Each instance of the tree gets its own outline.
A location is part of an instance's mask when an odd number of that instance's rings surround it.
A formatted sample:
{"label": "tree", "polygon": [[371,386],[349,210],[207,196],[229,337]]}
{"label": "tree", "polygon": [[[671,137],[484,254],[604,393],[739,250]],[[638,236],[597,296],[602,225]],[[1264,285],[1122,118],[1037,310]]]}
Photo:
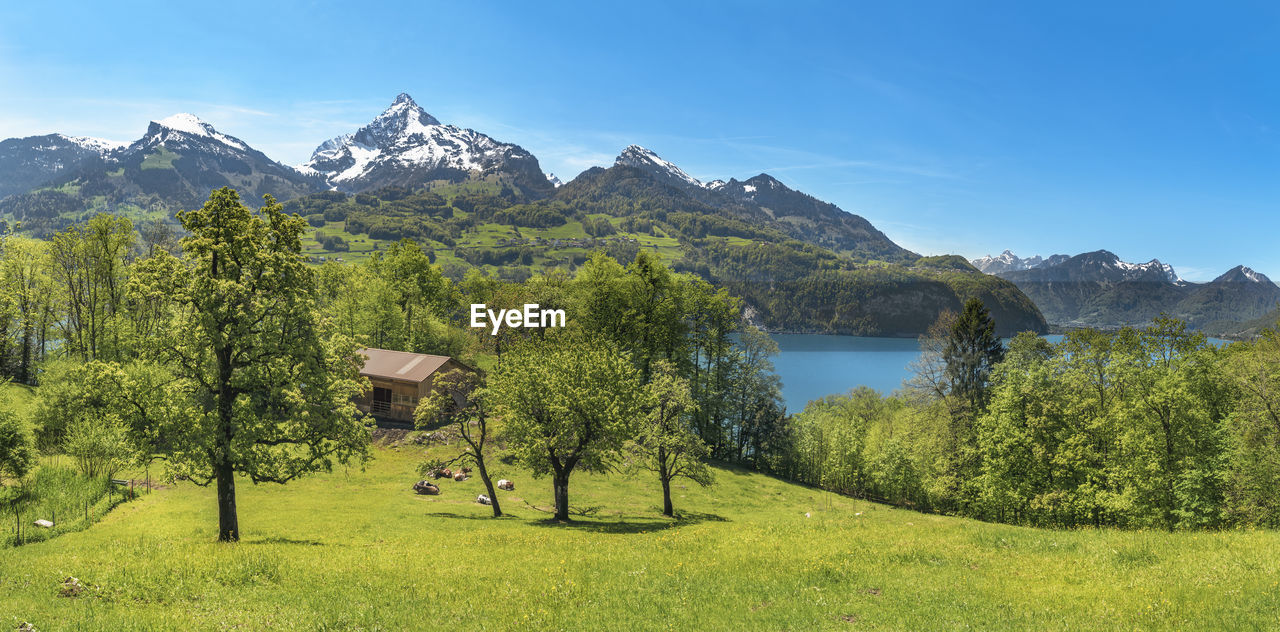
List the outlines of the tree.
{"label": "tree", "polygon": [[368,432],[357,416],[353,398],[365,382],[358,376],[362,363],[350,338],[326,334],[318,313],[314,273],[305,263],[300,240],[307,224],[298,216],[287,216],[269,195],[258,213],[248,209],[231,188],[215,190],[202,208],[177,214],[188,235],[181,240],[188,262],[176,287],[180,314],[162,347],[177,380],[176,386],[189,396],[195,413],[165,430],[174,443],[167,450],[172,474],[206,485],[216,482],[220,541],[238,541],[241,534],[237,516],[235,478],[239,472],[254,482],[284,483],[310,472],[368,458]]}
{"label": "tree", "polygon": [[148,462],[159,450],[161,421],[181,404],[169,397],[165,387],[171,378],[161,367],[150,363],[136,362],[125,366],[114,362],[94,361],[82,364],[73,360],[47,364],[46,376],[38,393],[32,416],[38,427],[37,444],[47,452],[64,452],[76,458],[83,471],[90,476],[109,475],[122,466],[139,461]]}
{"label": "tree", "polygon": [[409,239],[403,239],[390,247],[385,254],[377,254],[369,263],[377,274],[388,283],[403,314],[404,322],[404,338],[407,349],[417,352],[431,352],[431,324],[434,317],[444,317],[457,307],[457,297],[451,283],[416,242]]}
{"label": "tree", "polygon": [[1257,341],[1250,344],[1235,344],[1229,348],[1224,371],[1238,388],[1240,395],[1237,406],[1226,422],[1228,437],[1227,490],[1228,512],[1242,523],[1272,528],[1280,526],[1280,496],[1275,493],[1280,487],[1280,332],[1274,329],[1265,329]]}
{"label": "tree", "polygon": [[488,493],[494,517],[502,517],[499,500],[487,466],[485,449],[490,436],[489,415],[486,400],[487,394],[483,386],[483,377],[478,373],[455,369],[434,378],[432,395],[421,400],[415,412],[416,425],[419,429],[442,422],[455,424],[466,446],[458,459],[474,463]]}
{"label": "tree", "polygon": [[0,275],[7,295],[12,302],[17,320],[17,333],[20,343],[16,380],[26,384],[35,384],[33,364],[44,359],[44,343],[42,330],[52,296],[52,287],[46,271],[48,267],[48,244],[43,241],[12,235],[3,236],[3,260],[0,264]]}
{"label": "tree", "polygon": [[736,412],[736,418],[727,419],[732,425],[724,434],[733,442],[723,450],[721,455],[741,462],[749,458],[753,467],[760,469],[771,446],[779,436],[786,420],[781,395],[782,380],[774,373],[774,366],[770,358],[778,353],[777,343],[765,332],[749,324],[743,330],[730,356],[730,382],[725,396],[730,410]]}
{"label": "tree", "polygon": [[646,400],[644,404],[648,411],[642,421],[635,445],[639,453],[641,466],[657,474],[661,484],[663,495],[663,515],[674,516],[670,490],[672,480],[682,477],[707,487],[714,481],[711,472],[703,460],[707,455],[706,446],[693,431],[689,423],[696,406],[690,395],[688,382],[677,375],[674,366],[666,361],[657,361],[652,366],[651,380],[646,387]]}
{"label": "tree", "polygon": [[122,420],[114,413],[89,417],[80,416],[69,424],[63,448],[66,453],[75,459],[80,470],[87,477],[111,477],[120,469],[138,462],[141,455],[129,435],[128,429]]}
{"label": "tree", "polygon": [[968,300],[952,326],[942,355],[946,366],[945,375],[950,392],[959,396],[967,406],[969,414],[977,414],[985,407],[988,397],[988,386],[992,369],[1003,359],[1003,345],[995,333],[995,323],[980,299],[973,298]]}
{"label": "tree", "polygon": [[638,371],[629,358],[615,349],[608,341],[559,335],[539,341],[530,341],[507,353],[489,381],[493,402],[504,415],[505,435],[515,456],[537,476],[552,475],[556,520],[569,521],[569,479],[574,470],[606,471],[617,462],[625,441],[632,436],[643,390]]}
{"label": "tree", "polygon": [[76,224],[52,236],[50,244],[54,277],[63,288],[68,310],[62,324],[70,353],[87,360],[102,358],[119,358],[119,347],[115,319],[121,307],[125,285],[123,274],[126,257],[132,249],[134,236],[132,224],[128,219],[105,214],[99,214],[83,224]]}
{"label": "tree", "polygon": [[0,483],[5,478],[21,479],[36,465],[36,452],[20,418],[7,404],[0,412]]}

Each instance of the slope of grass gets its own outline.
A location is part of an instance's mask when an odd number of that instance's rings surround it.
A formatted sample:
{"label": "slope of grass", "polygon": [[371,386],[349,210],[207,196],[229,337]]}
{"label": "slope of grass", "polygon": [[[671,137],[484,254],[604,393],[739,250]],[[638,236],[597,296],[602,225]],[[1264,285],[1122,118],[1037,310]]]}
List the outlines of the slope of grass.
{"label": "slope of grass", "polygon": [[[829,494],[740,470],[720,469],[714,488],[676,487],[677,521],[659,516],[657,487],[645,477],[575,475],[570,490],[574,506],[599,510],[569,526],[546,523],[551,485],[506,465],[496,473],[516,481],[516,491],[500,496],[510,517],[495,521],[473,498],[484,489],[479,480],[441,482],[441,497],[415,496],[410,490],[421,448],[380,449],[366,471],[344,470],[281,486],[239,485],[242,544],[215,544],[216,514],[212,490],[183,485],[126,504],[86,531],[0,553],[0,629],[13,629],[26,620],[42,630],[243,629],[727,629],[1269,629],[1280,624],[1280,536],[1270,532],[1176,533],[1032,530],[915,513]],[[68,576],[78,577],[89,589],[77,598],[58,597],[58,585]]]}

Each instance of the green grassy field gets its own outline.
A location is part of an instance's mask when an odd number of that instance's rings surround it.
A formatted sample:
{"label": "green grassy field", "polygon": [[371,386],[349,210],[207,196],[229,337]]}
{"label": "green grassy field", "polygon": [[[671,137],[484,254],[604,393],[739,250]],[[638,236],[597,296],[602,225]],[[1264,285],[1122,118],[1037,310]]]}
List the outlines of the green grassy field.
{"label": "green grassy field", "polygon": [[[186,485],[160,491],[120,507],[91,529],[0,553],[0,630],[30,622],[40,630],[246,629],[389,630],[424,629],[879,629],[892,630],[949,629],[1276,629],[1280,623],[1280,536],[1270,532],[1178,533],[1034,530],[914,513],[804,488],[745,471],[720,469],[715,487],[674,489],[679,521],[659,516],[657,487],[642,477],[575,475],[571,489],[573,506],[599,510],[571,525],[547,524],[550,485],[505,465],[496,472],[517,482],[516,491],[500,496],[509,517],[495,521],[473,498],[484,489],[479,479],[442,482],[441,497],[415,496],[410,490],[421,448],[378,449],[367,470],[338,471],[284,486],[239,485],[242,544],[214,543],[216,520],[213,491]],[[68,576],[78,577],[89,590],[75,598],[59,597],[59,584]]]}

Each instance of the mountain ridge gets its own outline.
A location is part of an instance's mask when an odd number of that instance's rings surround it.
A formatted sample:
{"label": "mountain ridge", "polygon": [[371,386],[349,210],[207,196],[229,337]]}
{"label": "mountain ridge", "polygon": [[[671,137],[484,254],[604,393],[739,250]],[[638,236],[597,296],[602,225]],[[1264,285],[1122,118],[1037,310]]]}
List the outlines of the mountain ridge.
{"label": "mountain ridge", "polygon": [[1140,264],[1121,261],[1114,253],[1104,250],[1083,253],[1050,263],[1048,259],[1029,266],[1037,257],[1021,259],[1007,250],[999,257],[985,257],[973,260],[974,265],[1012,282],[1036,303],[1051,324],[1060,327],[1088,327],[1111,328],[1146,325],[1162,313],[1185,320],[1193,327],[1211,333],[1231,333],[1242,323],[1263,317],[1280,303],[1280,288],[1267,277],[1243,265],[1237,266],[1211,281],[1203,283],[1188,282],[1179,277],[1171,266],[1156,259]]}

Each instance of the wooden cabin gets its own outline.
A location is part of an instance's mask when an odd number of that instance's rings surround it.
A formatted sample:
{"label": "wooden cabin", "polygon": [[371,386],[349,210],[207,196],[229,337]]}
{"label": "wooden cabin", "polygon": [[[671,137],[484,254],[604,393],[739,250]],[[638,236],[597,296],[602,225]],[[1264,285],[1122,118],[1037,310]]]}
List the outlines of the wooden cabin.
{"label": "wooden cabin", "polygon": [[358,351],[367,358],[360,374],[370,380],[373,389],[357,397],[356,402],[359,409],[378,418],[400,424],[412,424],[418,401],[431,392],[433,376],[455,369],[470,371],[474,370],[451,357],[371,348],[365,348]]}

